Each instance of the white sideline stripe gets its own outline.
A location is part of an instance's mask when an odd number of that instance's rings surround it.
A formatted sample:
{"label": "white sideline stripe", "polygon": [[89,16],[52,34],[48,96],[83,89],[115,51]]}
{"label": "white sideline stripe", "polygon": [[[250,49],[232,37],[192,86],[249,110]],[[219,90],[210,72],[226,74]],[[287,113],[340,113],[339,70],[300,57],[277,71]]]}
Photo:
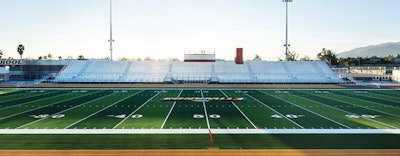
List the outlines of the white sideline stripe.
{"label": "white sideline stripe", "polygon": [[[71,110],[76,108],[87,104],[92,102],[103,98],[112,95],[112,94],[109,95],[100,97],[86,102],[75,106],[58,112],[52,114],[48,117],[36,120],[26,124],[22,125],[16,128],[22,128],[34,123],[50,118],[50,116],[57,114],[58,114]],[[102,91],[97,91],[99,92],[92,93],[95,94],[100,92]],[[91,95],[90,93],[89,95]]]}
{"label": "white sideline stripe", "polygon": [[[308,99],[307,100],[322,104],[323,105],[327,106],[331,108],[337,109],[337,110],[351,114],[357,114],[352,112],[351,112],[335,107],[331,106],[327,104],[322,103],[314,100],[303,97],[301,96],[295,95],[293,95],[304,99]],[[382,125],[383,125],[394,128],[396,127],[380,122],[369,118],[364,118],[367,120],[378,123]]]}
{"label": "white sideline stripe", "polygon": [[[0,134],[209,134],[208,129],[0,129]],[[400,134],[400,129],[209,129],[215,134]]]}
{"label": "white sideline stripe", "polygon": [[136,112],[141,109],[141,108],[149,102],[155,97],[157,96],[162,92],[164,91],[162,90],[149,99],[139,107],[132,112],[132,113],[125,117],[125,118],[112,128],[113,129],[117,128],[117,127],[129,118]]}
{"label": "white sideline stripe", "polygon": [[[253,127],[257,129],[257,126],[245,115],[233,101],[230,102],[234,105],[234,106],[247,120]],[[219,91],[226,97],[229,97],[220,89]]]}
{"label": "white sideline stripe", "polygon": [[[169,112],[163,122],[161,126],[161,129],[163,129],[163,128],[171,113],[176,104],[176,101],[175,101],[172,106]],[[181,97],[180,96],[183,91],[184,90],[181,90],[177,97]]]}
{"label": "white sideline stripe", "polygon": [[285,116],[287,115],[284,115],[272,108],[263,102],[248,94],[249,93],[243,93],[255,100],[268,108],[273,111],[280,115],[294,124],[304,129],[304,127],[290,119]]}
{"label": "white sideline stripe", "polygon": [[[205,103],[203,100],[202,104],[203,102],[204,113],[205,111],[205,116],[207,124],[208,130],[209,130],[208,133],[211,133],[210,126],[209,122],[208,115]],[[203,90],[199,90],[201,91],[201,95],[203,99],[204,97]]]}
{"label": "white sideline stripe", "polygon": [[350,129],[351,127],[348,126],[334,120],[322,115],[318,113],[302,107],[297,105],[297,104],[291,102],[277,96],[276,96],[263,92],[263,93],[274,97],[283,101],[292,105],[294,105],[294,106],[309,112],[313,114],[323,118],[337,124]]}
{"label": "white sideline stripe", "polygon": [[113,104],[110,105],[104,108],[99,110],[94,113],[93,113],[90,115],[75,122],[64,128],[65,129],[69,128],[78,123],[83,121],[84,120],[85,120],[102,111],[108,108],[113,106],[118,103],[135,95],[141,92],[143,92],[143,90],[141,91],[137,91],[139,92],[133,93],[133,94],[118,101],[113,103]]}

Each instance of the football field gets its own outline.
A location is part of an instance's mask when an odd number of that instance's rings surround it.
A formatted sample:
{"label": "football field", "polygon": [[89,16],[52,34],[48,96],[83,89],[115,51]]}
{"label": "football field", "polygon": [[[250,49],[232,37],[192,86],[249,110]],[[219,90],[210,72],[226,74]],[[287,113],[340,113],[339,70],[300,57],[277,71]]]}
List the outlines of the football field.
{"label": "football field", "polygon": [[154,134],[160,135],[162,139],[169,135],[175,135],[174,142],[181,140],[200,140],[211,142],[221,140],[237,142],[261,139],[254,136],[277,135],[318,135],[322,134],[333,138],[337,135],[382,135],[398,137],[400,133],[400,90],[322,89],[207,89],[192,88],[194,89],[50,89],[4,90],[0,91],[0,143],[7,143],[8,137],[15,137],[19,135],[34,136],[34,138],[41,135],[48,137],[52,135],[62,138],[69,135],[102,135],[122,139],[120,135],[127,134],[139,137],[141,141],[154,140]]}

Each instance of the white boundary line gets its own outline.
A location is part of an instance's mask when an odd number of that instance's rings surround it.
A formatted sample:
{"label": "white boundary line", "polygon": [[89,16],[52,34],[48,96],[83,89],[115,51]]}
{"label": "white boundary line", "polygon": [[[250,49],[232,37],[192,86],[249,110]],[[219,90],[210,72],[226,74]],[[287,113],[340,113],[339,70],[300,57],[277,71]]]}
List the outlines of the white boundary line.
{"label": "white boundary line", "polygon": [[[244,116],[242,117],[245,117],[250,124],[256,129],[257,129],[257,126],[243,113],[245,112],[242,112],[236,104],[232,101],[231,102],[236,109]],[[226,97],[229,97],[220,89],[219,91]]]}
{"label": "white boundary line", "polygon": [[[207,129],[0,129],[0,134],[209,134],[209,130]],[[215,134],[400,134],[400,129],[210,129]]]}
{"label": "white boundary line", "polygon": [[157,96],[162,92],[164,91],[162,90],[160,91],[156,94],[147,100],[147,101],[137,108],[131,113],[127,116],[121,121],[112,128],[113,129],[115,129],[116,128],[126,120],[132,116],[133,114],[139,110],[145,105],[149,102],[155,97]]}
{"label": "white boundary line", "polygon": [[[161,126],[161,129],[163,129],[163,128],[171,113],[174,107],[175,107],[176,101],[175,101],[171,107],[171,108],[169,112],[163,122]],[[183,91],[184,90],[181,90],[177,97],[181,97],[180,96]]]}

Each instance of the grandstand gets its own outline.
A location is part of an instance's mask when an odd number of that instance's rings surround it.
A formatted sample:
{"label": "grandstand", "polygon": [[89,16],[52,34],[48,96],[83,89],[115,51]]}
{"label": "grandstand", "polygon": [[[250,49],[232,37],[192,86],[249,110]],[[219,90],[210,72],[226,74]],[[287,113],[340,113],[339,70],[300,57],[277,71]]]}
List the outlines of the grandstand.
{"label": "grandstand", "polygon": [[164,61],[159,62],[155,61],[121,61],[99,60],[24,60],[19,65],[7,65],[11,68],[1,74],[13,81],[34,81],[38,83],[46,82],[50,83],[147,83],[170,84],[257,84],[261,83],[265,84],[276,83],[274,84],[285,83],[328,84],[337,84],[345,81],[339,77],[337,73],[333,71],[327,63],[322,61],[294,61],[284,62],[262,61],[246,61],[242,64],[238,64],[234,61],[196,62]]}
{"label": "grandstand", "polygon": [[249,61],[243,64],[236,64],[232,61],[202,62],[163,62],[129,61],[88,60],[71,60],[67,65],[52,78],[52,82],[59,83],[69,83],[73,82],[82,83],[166,83],[189,84],[229,83],[335,83],[340,83],[344,81],[336,75],[325,62],[318,61],[296,62],[279,62],[257,61]]}

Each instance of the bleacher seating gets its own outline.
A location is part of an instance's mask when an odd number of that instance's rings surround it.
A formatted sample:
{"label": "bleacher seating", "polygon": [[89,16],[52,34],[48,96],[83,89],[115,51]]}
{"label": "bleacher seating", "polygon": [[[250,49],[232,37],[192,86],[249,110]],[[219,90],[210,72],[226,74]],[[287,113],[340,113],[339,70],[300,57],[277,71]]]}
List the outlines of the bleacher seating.
{"label": "bleacher seating", "polygon": [[211,79],[212,73],[212,69],[213,63],[205,62],[172,62],[171,65],[171,76],[174,80],[181,81],[206,81],[210,79]]}
{"label": "bleacher seating", "polygon": [[248,83],[252,82],[252,77],[249,71],[248,65],[246,64],[234,64],[236,63],[231,61],[225,62],[215,62],[215,66],[214,68],[216,77],[217,75],[218,82],[223,83]]}
{"label": "bleacher seating", "polygon": [[232,61],[206,62],[164,62],[130,61],[87,60],[83,61],[74,60],[69,62],[67,66],[55,77],[54,82],[60,82],[113,83],[172,83],[201,82],[208,83],[212,82],[217,83],[339,83],[343,81],[325,62],[317,61],[293,62],[279,62],[257,61],[249,61],[243,64],[236,64]]}
{"label": "bleacher seating", "polygon": [[159,83],[164,82],[164,80],[169,72],[170,64],[169,62],[145,62],[137,61],[135,62],[131,62],[130,66],[127,69],[125,75],[125,82],[134,82],[147,83],[145,82],[152,83]]}

